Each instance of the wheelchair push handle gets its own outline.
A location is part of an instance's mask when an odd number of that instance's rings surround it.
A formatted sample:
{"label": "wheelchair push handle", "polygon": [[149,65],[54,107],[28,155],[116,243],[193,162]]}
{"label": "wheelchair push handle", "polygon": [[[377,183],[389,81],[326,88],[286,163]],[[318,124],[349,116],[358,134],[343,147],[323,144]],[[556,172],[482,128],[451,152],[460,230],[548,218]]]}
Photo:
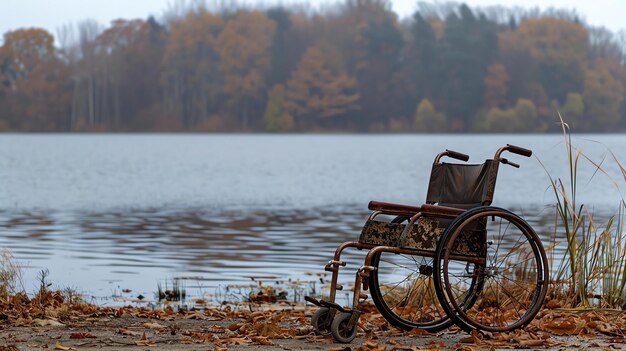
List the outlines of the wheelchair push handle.
{"label": "wheelchair push handle", "polygon": [[501,157],[501,154],[506,151],[517,154],[522,156],[529,157],[532,155],[532,150],[517,146],[508,144],[499,149],[496,153],[494,159],[502,163],[518,168],[520,167],[520,165],[509,160]]}
{"label": "wheelchair push handle", "polygon": [[508,151],[512,152],[513,153],[527,157],[533,156],[532,155],[532,150],[517,146],[513,145],[507,144]]}
{"label": "wheelchair push handle", "polygon": [[468,161],[470,157],[468,155],[458,152],[451,150],[447,149],[443,152],[439,153],[435,159],[434,163],[439,163],[439,162],[442,157],[448,157],[462,161],[466,162]]}

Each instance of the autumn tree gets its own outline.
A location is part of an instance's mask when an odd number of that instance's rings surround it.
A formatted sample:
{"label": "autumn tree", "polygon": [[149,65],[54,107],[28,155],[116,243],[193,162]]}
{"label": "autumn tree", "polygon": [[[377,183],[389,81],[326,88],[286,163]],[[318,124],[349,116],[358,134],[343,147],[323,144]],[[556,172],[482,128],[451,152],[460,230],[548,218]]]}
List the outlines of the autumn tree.
{"label": "autumn tree", "polygon": [[172,22],[163,58],[163,68],[161,76],[165,99],[165,106],[168,112],[182,121],[183,126],[192,127],[204,120],[219,107],[223,83],[223,77],[219,69],[220,65],[220,58],[217,48],[217,40],[223,29],[224,25],[223,19],[203,9],[196,12],[190,12],[185,16]]}
{"label": "autumn tree", "polygon": [[275,85],[270,92],[266,110],[264,115],[265,119],[265,130],[271,132],[285,132],[291,130],[293,126],[293,118],[287,111],[285,105],[285,90],[283,85]]}
{"label": "autumn tree", "polygon": [[581,24],[566,20],[548,17],[526,19],[520,25],[518,31],[525,46],[529,51],[537,66],[537,79],[545,89],[549,98],[558,99],[561,103],[569,92],[582,91],[585,81],[585,71],[589,46],[588,32]]}
{"label": "autumn tree", "polygon": [[22,29],[9,32],[4,35],[4,43],[0,49],[0,75],[2,82],[0,106],[0,118],[4,119],[5,128],[28,131],[47,131],[64,130],[68,128],[69,104],[69,93],[71,85],[67,66],[56,55],[56,50],[53,45],[54,37],[44,29]]}
{"label": "autumn tree", "polygon": [[145,110],[154,110],[153,105],[160,101],[159,77],[160,73],[160,59],[162,55],[164,43],[163,28],[151,17],[148,21],[138,20],[116,20],[112,22],[110,27],[98,34],[91,42],[98,57],[92,64],[86,79],[94,80],[89,82],[93,93],[93,104],[90,121],[94,124],[100,124],[114,130],[125,130],[137,128],[150,129],[154,124],[145,114]]}
{"label": "autumn tree", "polygon": [[592,68],[587,71],[583,96],[585,104],[585,109],[586,119],[595,123],[590,127],[594,130],[607,131],[618,124],[620,117],[620,108],[624,99],[624,85],[610,73],[609,63],[603,60],[599,60],[594,63]]}
{"label": "autumn tree", "polygon": [[436,111],[432,103],[427,99],[423,99],[418,106],[415,115],[414,124],[415,130],[422,132],[446,132],[447,123],[446,118],[444,114]]}
{"label": "autumn tree", "polygon": [[240,117],[242,129],[247,130],[251,125],[256,126],[261,119],[250,121],[250,114],[261,115],[255,112],[262,104],[267,86],[267,75],[271,67],[269,50],[271,46],[276,28],[276,23],[261,12],[254,11],[250,12],[244,11],[236,14],[234,18],[227,22],[226,26],[217,39],[216,46],[220,59],[219,68],[224,77],[224,92],[230,104],[230,108]]}
{"label": "autumn tree", "polygon": [[350,51],[348,61],[349,73],[357,79],[360,97],[359,104],[363,109],[358,124],[371,123],[378,120],[386,125],[391,116],[397,112],[397,80],[400,69],[400,56],[404,46],[404,40],[398,23],[396,14],[392,12],[389,1],[385,0],[347,0],[342,19],[344,27],[348,28],[350,37],[347,44]]}
{"label": "autumn tree", "polygon": [[332,68],[325,62],[324,55],[318,48],[312,47],[306,51],[288,83],[286,95],[287,100],[286,105],[287,111],[293,115],[299,128],[304,129],[312,127],[320,123],[324,124],[330,119],[346,115],[351,112],[359,109],[358,101],[359,95],[356,90],[356,81],[345,73]]}
{"label": "autumn tree", "polygon": [[485,92],[484,100],[485,106],[489,108],[494,107],[504,107],[507,103],[508,84],[510,79],[505,67],[501,64],[492,64],[487,69],[486,75],[484,80]]}
{"label": "autumn tree", "polygon": [[536,80],[536,65],[523,39],[517,31],[513,30],[506,30],[498,33],[498,62],[503,65],[509,78],[507,85],[507,101],[512,102],[521,97],[530,97]]}
{"label": "autumn tree", "polygon": [[6,33],[0,47],[0,130],[29,131],[296,131],[321,130],[378,131],[404,130],[413,125],[417,130],[534,132],[553,131],[557,110],[578,131],[612,131],[626,129],[626,35],[586,25],[571,11],[506,8],[474,8],[456,3],[419,3],[412,18],[399,21],[388,0],[344,0],[327,11],[311,12],[304,7],[286,6],[257,7],[199,2],[174,6],[161,23],[154,19],[119,19],[103,25],[91,20],[63,27],[56,40],[43,29],[21,29]]}
{"label": "autumn tree", "polygon": [[54,37],[44,29],[32,28],[30,29],[22,29],[8,32],[4,34],[4,43],[0,50],[3,73],[8,82],[12,90],[19,90],[19,83],[27,80],[32,72],[42,64],[54,58],[55,51],[54,44]]}
{"label": "autumn tree", "polygon": [[559,107],[559,112],[568,125],[574,130],[588,130],[589,126],[590,125],[583,120],[585,110],[585,106],[582,95],[578,93],[568,93],[564,104]]}
{"label": "autumn tree", "polygon": [[516,128],[515,132],[543,132],[547,129],[547,125],[544,121],[540,119],[535,105],[531,100],[525,99],[519,99],[516,104],[513,110],[515,114],[516,122]]}
{"label": "autumn tree", "polygon": [[513,108],[504,109],[497,107],[491,108],[484,117],[484,121],[476,127],[479,131],[507,133],[520,132],[542,132],[546,130],[546,124],[540,119],[535,106],[532,101],[525,99],[519,99]]}
{"label": "autumn tree", "polygon": [[478,130],[484,132],[492,132],[509,133],[514,132],[519,129],[519,125],[515,113],[514,109],[502,109],[498,107],[493,107],[486,113],[485,120]]}

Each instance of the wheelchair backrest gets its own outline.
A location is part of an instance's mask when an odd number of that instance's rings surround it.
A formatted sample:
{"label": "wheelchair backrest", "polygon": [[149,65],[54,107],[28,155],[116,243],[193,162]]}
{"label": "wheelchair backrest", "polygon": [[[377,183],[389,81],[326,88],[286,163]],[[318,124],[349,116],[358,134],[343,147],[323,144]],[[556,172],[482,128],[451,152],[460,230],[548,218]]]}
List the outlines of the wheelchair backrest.
{"label": "wheelchair backrest", "polygon": [[490,205],[493,199],[498,169],[499,162],[492,160],[487,160],[482,164],[472,165],[462,164],[434,163],[429,183],[426,202],[430,204],[437,204],[445,206],[467,209],[483,205]]}

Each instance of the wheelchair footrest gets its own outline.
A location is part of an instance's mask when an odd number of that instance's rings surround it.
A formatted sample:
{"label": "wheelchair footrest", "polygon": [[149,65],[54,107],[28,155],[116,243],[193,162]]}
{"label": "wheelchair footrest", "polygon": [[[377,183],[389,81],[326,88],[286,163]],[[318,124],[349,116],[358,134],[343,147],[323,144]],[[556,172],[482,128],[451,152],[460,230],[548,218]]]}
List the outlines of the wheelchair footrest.
{"label": "wheelchair footrest", "polygon": [[319,301],[322,306],[335,309],[341,312],[350,312],[350,310],[343,307],[333,302],[322,300],[320,301]]}
{"label": "wheelchair footrest", "polygon": [[306,301],[315,305],[319,307],[322,307],[322,305],[320,301],[313,297],[309,296],[306,296],[304,297],[305,301]]}
{"label": "wheelchair footrest", "polygon": [[303,297],[306,301],[311,303],[319,307],[324,307],[331,308],[337,310],[341,312],[351,312],[351,310],[345,308],[333,302],[322,300],[318,300],[313,297],[307,296]]}

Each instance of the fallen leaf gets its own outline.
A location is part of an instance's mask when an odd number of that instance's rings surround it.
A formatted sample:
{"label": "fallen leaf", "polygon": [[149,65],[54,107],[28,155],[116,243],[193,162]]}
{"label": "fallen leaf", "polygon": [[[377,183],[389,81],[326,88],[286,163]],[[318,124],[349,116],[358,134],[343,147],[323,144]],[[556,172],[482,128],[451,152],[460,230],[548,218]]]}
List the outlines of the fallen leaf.
{"label": "fallen leaf", "polygon": [[561,319],[549,321],[543,323],[542,328],[545,330],[557,335],[575,335],[580,334],[585,325],[585,322],[581,320],[573,318],[567,319]]}
{"label": "fallen leaf", "polygon": [[77,349],[72,347],[64,346],[58,341],[55,344],[55,349],[58,350],[66,350],[64,351],[71,350],[77,350]]}
{"label": "fallen leaf", "polygon": [[465,338],[460,339],[459,342],[464,343],[471,343],[476,344],[478,345],[482,343],[482,339],[483,339],[482,335],[477,331],[476,330],[472,330],[469,336]]}
{"label": "fallen leaf", "polygon": [[242,324],[240,323],[234,323],[230,325],[229,324],[228,329],[231,331],[235,331],[242,327]]}
{"label": "fallen leaf", "polygon": [[551,309],[559,308],[563,306],[562,305],[561,302],[555,299],[551,299],[546,305],[546,308]]}
{"label": "fallen leaf", "polygon": [[266,337],[256,336],[252,336],[251,339],[254,342],[261,345],[272,346],[274,345],[273,342]]}
{"label": "fallen leaf", "polygon": [[33,322],[31,319],[22,318],[19,318],[15,321],[14,325],[17,326],[28,326],[34,323]]}
{"label": "fallen leaf", "polygon": [[211,327],[207,328],[207,331],[211,333],[223,333],[227,330],[225,328],[219,325],[212,325]]}
{"label": "fallen leaf", "polygon": [[533,339],[529,340],[521,340],[520,339],[519,344],[526,347],[536,347],[543,346],[546,344],[546,340],[540,339]]}
{"label": "fallen leaf", "polygon": [[70,339],[78,339],[93,338],[97,338],[97,337],[90,333],[84,332],[75,332],[70,335]]}
{"label": "fallen leaf", "polygon": [[65,325],[55,320],[49,319],[34,319],[33,322],[34,325],[39,326],[52,326],[56,327],[59,326],[63,326]]}
{"label": "fallen leaf", "polygon": [[123,335],[127,335],[134,336],[141,335],[141,333],[136,331],[131,330],[126,328],[120,328],[119,330],[118,328],[118,333],[122,334]]}
{"label": "fallen leaf", "polygon": [[148,322],[149,323],[144,323],[143,326],[151,329],[155,329],[159,330],[163,329],[167,329],[168,327],[164,325],[158,323]]}
{"label": "fallen leaf", "polygon": [[156,343],[152,341],[147,338],[145,332],[144,332],[140,340],[136,341],[136,345],[139,346],[156,346]]}
{"label": "fallen leaf", "polygon": [[239,345],[247,345],[251,343],[251,340],[247,338],[242,338],[230,337],[232,338],[222,339],[225,341],[232,344]]}

